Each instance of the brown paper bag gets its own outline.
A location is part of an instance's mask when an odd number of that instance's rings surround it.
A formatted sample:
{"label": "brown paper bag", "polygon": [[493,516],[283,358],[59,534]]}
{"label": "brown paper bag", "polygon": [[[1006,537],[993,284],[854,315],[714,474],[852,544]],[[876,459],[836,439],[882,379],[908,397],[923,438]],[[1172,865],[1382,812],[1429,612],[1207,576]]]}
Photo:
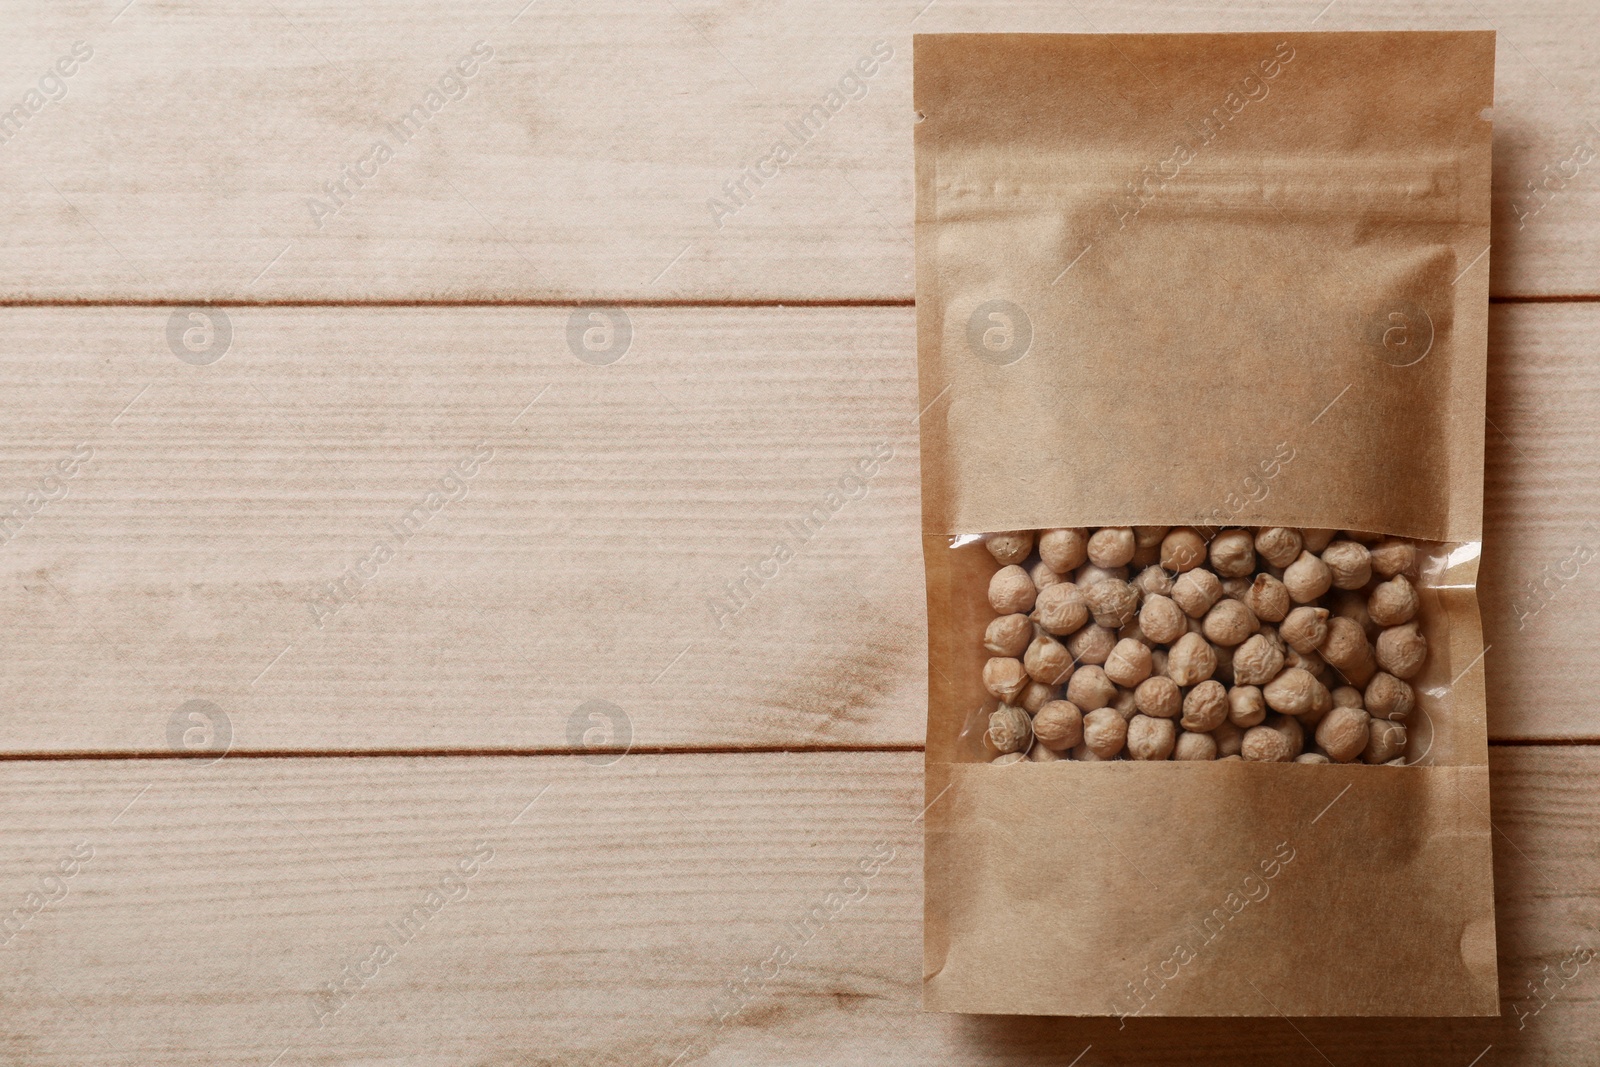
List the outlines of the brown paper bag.
{"label": "brown paper bag", "polygon": [[[1486,1015],[1498,1012],[1481,637],[1475,590],[1481,522],[1494,36],[1487,32],[1189,35],[926,35],[915,38],[917,308],[931,670],[927,751],[925,1008],[940,1011],[1085,1015]],[[995,704],[980,685],[991,556],[967,535],[1012,529],[1133,524],[1291,526],[1375,531],[1430,541],[1422,588],[1429,649],[1406,766],[1141,762],[988,764],[971,729]]]}

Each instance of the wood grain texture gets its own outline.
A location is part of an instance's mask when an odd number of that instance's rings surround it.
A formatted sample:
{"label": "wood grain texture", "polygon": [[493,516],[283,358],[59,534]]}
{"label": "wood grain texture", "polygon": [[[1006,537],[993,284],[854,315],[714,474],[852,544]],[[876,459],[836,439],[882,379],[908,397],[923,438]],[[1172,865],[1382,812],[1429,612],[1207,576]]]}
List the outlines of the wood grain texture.
{"label": "wood grain texture", "polygon": [[[1089,1047],[1080,1065],[1392,1063],[1463,1067],[1492,1044],[1492,1064],[1576,1064],[1597,1039],[1595,962],[1585,966],[1538,1012],[1525,983],[1557,968],[1577,944],[1593,950],[1600,911],[1600,857],[1589,829],[1600,815],[1600,754],[1586,747],[1497,750],[1493,786],[1503,1018],[1467,1020],[1176,1020],[1086,1021],[945,1016],[920,1013],[921,757],[915,753],[636,755],[605,767],[566,757],[423,759],[7,762],[0,767],[0,898],[9,912],[36,890],[56,898],[0,943],[0,1056],[17,1063],[266,1065],[351,1063],[628,1065],[794,1063],[1066,1064]],[[796,929],[864,858],[875,871],[830,918]],[[755,974],[744,1009],[719,1026],[719,996],[747,973]],[[342,1001],[313,996],[350,966],[369,977],[352,980]],[[794,950],[786,967],[758,978],[776,943]],[[428,898],[465,857],[476,870]],[[44,882],[77,849],[77,874]],[[394,958],[366,965],[381,940]]]}
{"label": "wood grain texture", "polygon": [[1593,340],[1600,331],[1600,304],[1499,305],[1492,309],[1485,468],[1485,552],[1480,575],[1480,606],[1488,649],[1485,658],[1491,737],[1600,739],[1600,723],[1589,695],[1600,685],[1600,662],[1592,651],[1592,637],[1600,628],[1596,573],[1600,568],[1600,445],[1593,430],[1600,415],[1600,384],[1596,384]]}
{"label": "wood grain texture", "polygon": [[[624,747],[876,746],[921,744],[926,690],[911,309],[628,309],[633,339],[620,362],[593,367],[572,356],[565,309],[230,309],[231,350],[208,367],[178,361],[167,346],[167,308],[0,310],[0,480],[11,508],[84,444],[94,453],[0,548],[0,603],[14,620],[0,664],[0,752],[166,752],[172,720],[186,700],[211,700],[229,716],[235,751],[506,750]],[[1589,428],[1600,406],[1587,349],[1600,324],[1593,304],[1495,306],[1483,592],[1493,738],[1600,737],[1585,695],[1596,690],[1594,566],[1563,563],[1583,544],[1600,551],[1600,461]],[[495,450],[464,490],[401,544],[394,526],[483,441]],[[318,590],[367,563],[379,542],[398,548],[344,605],[318,625]],[[860,489],[848,474],[881,443],[894,451]],[[857,496],[817,523],[840,479]],[[613,722],[591,719],[590,700],[609,702]],[[780,539],[794,551],[782,565],[766,562]],[[1542,600],[1525,591],[1535,579],[1552,583]]]}
{"label": "wood grain texture", "polygon": [[[917,508],[916,408],[909,309],[631,309],[628,353],[609,367],[583,363],[568,348],[566,309],[231,309],[232,349],[209,367],[180,362],[167,347],[168,308],[0,310],[0,484],[19,502],[83,445],[94,453],[0,548],[4,610],[28,625],[11,628],[0,666],[5,751],[167,751],[169,722],[186,700],[211,700],[230,717],[235,750],[540,749],[597,746],[920,744],[925,649]],[[584,736],[594,725],[586,701],[609,702],[613,728]],[[418,507],[427,521],[407,537],[405,516]],[[451,471],[492,449],[466,479]],[[430,492],[459,497],[428,513]],[[350,594],[342,603],[323,596],[334,581]]]}
{"label": "wood grain texture", "polygon": [[[27,101],[26,93],[79,40],[94,54],[63,83],[65,96],[12,124],[0,149],[0,298],[19,300],[797,300],[908,300],[912,294],[910,37],[913,32],[990,31],[1098,32],[1498,28],[1493,293],[1501,295],[1600,294],[1600,269],[1588,251],[1600,236],[1599,59],[1588,45],[1600,28],[1600,10],[1582,0],[1440,0],[1400,5],[1372,0],[1275,0],[1253,5],[1114,0],[1064,5],[1025,0],[736,3],[644,0],[503,0],[466,11],[440,0],[381,0],[356,6],[324,0],[245,1],[227,5],[80,0],[8,10],[0,65],[14,73],[4,106]],[[894,54],[865,81],[865,96],[840,106],[779,172],[755,185],[741,178],[809,107],[823,101],[880,40]],[[404,138],[391,129],[481,43],[492,52],[463,84],[446,83],[435,111]],[[733,199],[725,184],[743,180],[748,193]]]}

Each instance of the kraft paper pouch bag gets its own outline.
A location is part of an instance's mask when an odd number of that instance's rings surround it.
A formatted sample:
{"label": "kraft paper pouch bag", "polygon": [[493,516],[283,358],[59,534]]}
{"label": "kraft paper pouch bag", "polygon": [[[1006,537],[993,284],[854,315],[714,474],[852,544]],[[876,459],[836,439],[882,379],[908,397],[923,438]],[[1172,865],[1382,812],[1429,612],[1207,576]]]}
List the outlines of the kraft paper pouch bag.
{"label": "kraft paper pouch bag", "polygon": [[[1466,32],[1170,35],[926,35],[915,38],[917,308],[924,522],[929,618],[924,1008],[940,1011],[1077,1015],[1492,1015],[1498,1013],[1482,645],[1475,589],[1481,537],[1494,35]],[[1000,705],[983,684],[989,581],[1000,565],[981,537],[1001,531],[1134,526],[1298,527],[1418,539],[1419,620],[1430,650],[1418,675],[1403,766],[1226,761],[996,762],[988,715]]]}

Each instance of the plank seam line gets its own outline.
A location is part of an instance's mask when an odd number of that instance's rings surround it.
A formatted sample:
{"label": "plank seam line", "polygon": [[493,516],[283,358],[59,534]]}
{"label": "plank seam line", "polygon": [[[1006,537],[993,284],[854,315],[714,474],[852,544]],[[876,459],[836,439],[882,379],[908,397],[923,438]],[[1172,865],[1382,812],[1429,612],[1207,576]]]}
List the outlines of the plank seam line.
{"label": "plank seam line", "polygon": [[[278,308],[531,308],[616,307],[685,309],[840,308],[887,308],[916,307],[914,298],[834,298],[786,297],[737,299],[681,298],[647,299],[585,296],[572,298],[478,299],[375,298],[342,300],[321,298],[263,300],[155,298],[129,299],[70,299],[46,300],[0,299],[0,308],[127,308],[206,307],[263,309]],[[1523,296],[1490,296],[1490,305],[1600,303],[1600,294],[1554,294]]]}
{"label": "plank seam line", "polygon": [[178,307],[265,308],[557,308],[588,307],[669,308],[791,308],[914,307],[914,301],[909,298],[761,298],[735,299],[685,298],[638,299],[595,297],[576,297],[567,299],[545,298],[519,299],[420,299],[412,298],[380,299],[282,299],[276,300],[208,299],[42,300],[0,299],[0,308],[155,308]]}
{"label": "plank seam line", "polygon": [[[210,753],[179,754],[162,751],[60,753],[56,752],[2,754],[0,763],[50,762],[199,761],[205,762],[294,759],[464,759],[546,757],[593,758],[607,756],[650,755],[745,755],[778,754],[809,755],[863,753],[924,753],[925,745],[908,743],[899,745],[763,746],[697,746],[571,749],[561,748],[477,749],[252,750],[231,752],[220,758]],[[1575,747],[1600,746],[1600,738],[1490,740],[1490,748]]]}
{"label": "plank seam line", "polygon": [[0,762],[80,762],[150,760],[218,762],[222,759],[233,760],[380,758],[485,758],[562,756],[585,758],[636,755],[701,755],[849,753],[860,752],[923,752],[924,746],[919,743],[866,745],[652,746],[574,748],[554,747],[456,749],[446,748],[381,748],[334,750],[265,749],[230,751],[221,757],[209,752],[178,753],[162,750],[132,750],[124,752],[29,752],[0,754]]}

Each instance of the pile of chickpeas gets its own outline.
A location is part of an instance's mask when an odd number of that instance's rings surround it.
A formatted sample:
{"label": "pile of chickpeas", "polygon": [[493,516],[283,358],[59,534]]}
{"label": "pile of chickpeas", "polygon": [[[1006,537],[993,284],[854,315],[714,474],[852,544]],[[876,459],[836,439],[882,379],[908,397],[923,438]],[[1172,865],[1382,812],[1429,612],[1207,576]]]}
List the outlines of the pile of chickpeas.
{"label": "pile of chickpeas", "polygon": [[1132,759],[1405,764],[1406,723],[1416,703],[1411,683],[1427,657],[1427,642],[1418,625],[1417,545],[1409,540],[1348,531],[1275,527],[1223,529],[1208,537],[1191,527],[1100,527],[990,533],[984,542],[998,565],[987,592],[995,617],[984,633],[983,687],[998,701],[983,738],[992,762]]}

